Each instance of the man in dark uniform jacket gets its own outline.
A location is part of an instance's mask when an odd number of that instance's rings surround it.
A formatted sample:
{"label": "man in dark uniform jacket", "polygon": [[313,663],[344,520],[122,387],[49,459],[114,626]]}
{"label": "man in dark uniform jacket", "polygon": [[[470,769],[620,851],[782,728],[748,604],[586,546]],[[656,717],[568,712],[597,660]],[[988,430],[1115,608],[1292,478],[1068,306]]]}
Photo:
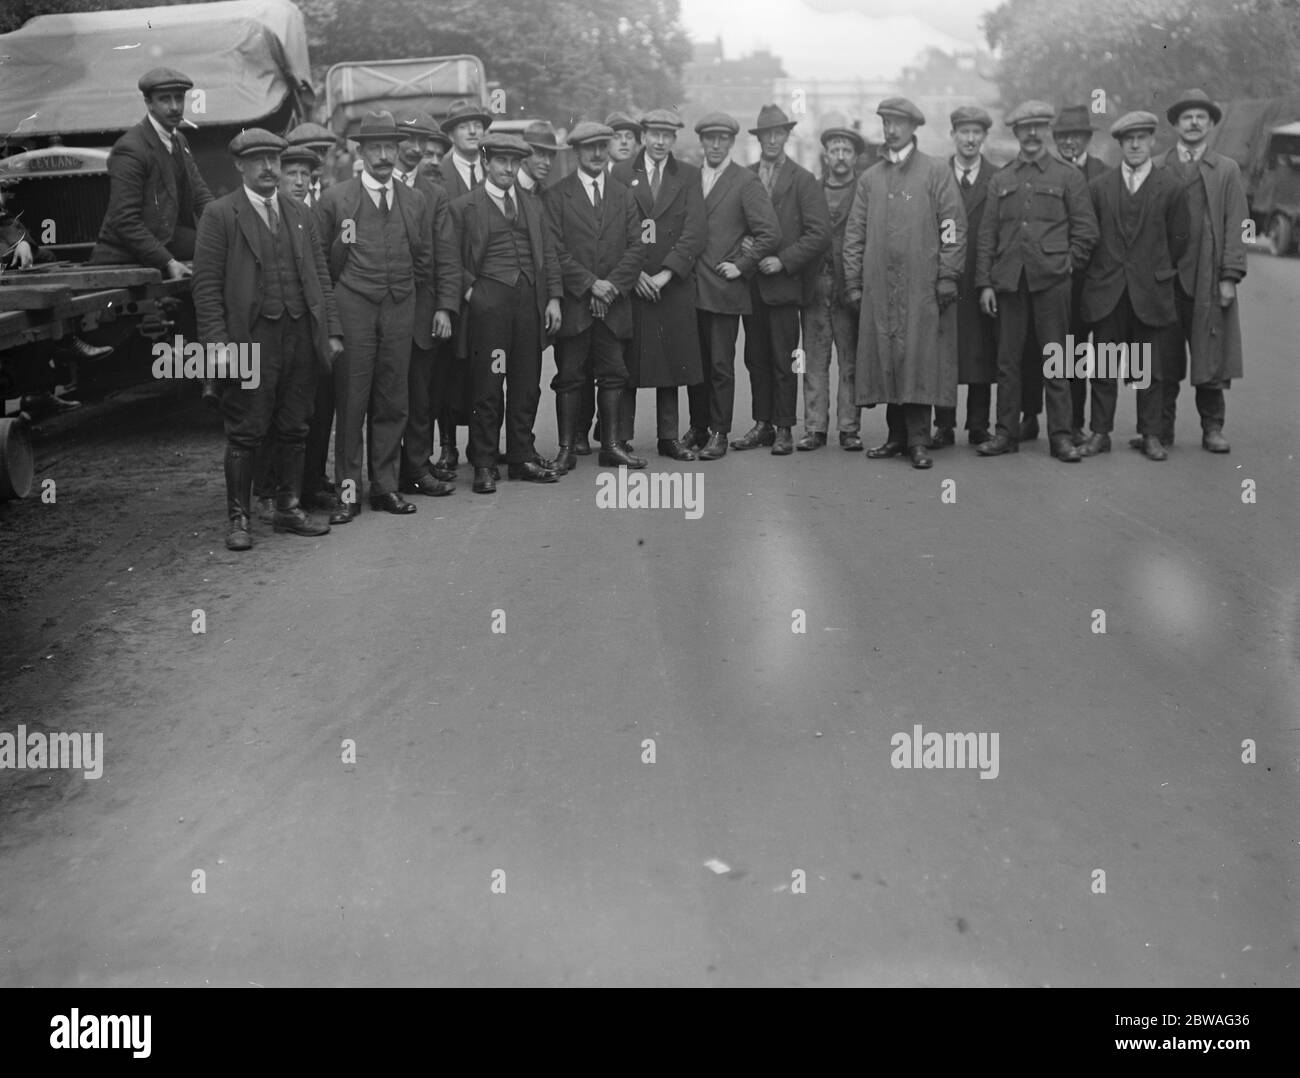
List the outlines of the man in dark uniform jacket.
{"label": "man in dark uniform jacket", "polygon": [[620,401],[617,442],[628,453],[634,429],[637,387],[656,387],[657,453],[676,460],[695,460],[697,454],[679,441],[679,387],[700,383],[702,376],[698,337],[695,328],[695,263],[703,249],[707,228],[698,169],[675,158],[671,151],[683,122],[673,109],[656,109],[642,116],[645,149],[633,159],[618,163],[610,175],[628,188],[638,208],[646,258],[632,298],[633,334],[626,356],[629,381]]}
{"label": "man in dark uniform jacket", "polygon": [[328,367],[342,352],[341,324],[333,301],[327,267],[309,209],[277,192],[280,155],[288,144],[280,137],[255,127],[242,132],[229,143],[244,185],[213,203],[200,220],[194,260],[193,287],[201,341],[208,346],[251,346],[257,385],[226,382],[222,402],[227,439],[225,462],[229,526],[226,544],[230,550],[247,550],[252,546],[249,517],[254,452],[270,431],[277,488],[273,523],[275,530],[310,536],[328,533],[329,526],[308,516],[298,505],[305,446],[317,367]]}
{"label": "man in dark uniform jacket", "polygon": [[763,105],[755,127],[749,131],[759,139],[761,159],[750,167],[768,193],[781,230],[777,250],[759,259],[758,272],[751,282],[752,314],[745,316],[745,362],[750,378],[754,427],[730,446],[739,451],[770,445],[772,455],[791,455],[793,451],[792,428],[797,417],[798,381],[793,366],[800,339],[800,310],[812,302],[822,257],[831,245],[829,211],[816,177],[786,156],[784,147],[795,124],[777,105]]}
{"label": "man in dark uniform jacket", "polygon": [[[997,431],[994,437],[976,448],[979,455],[994,456],[1018,451],[1021,398],[1021,364],[1027,327],[1032,323],[1040,346],[1063,345],[1069,330],[1071,275],[1084,272],[1098,235],[1096,219],[1082,172],[1051,157],[1044,141],[1055,111],[1042,101],[1028,101],[1011,112],[1006,121],[1020,142],[1020,155],[991,178],[988,201],[979,232],[976,277],[982,312],[999,317]],[[1067,379],[1044,378],[1051,456],[1068,463],[1082,460],[1071,438],[1071,397]]]}
{"label": "man in dark uniform jacket", "polygon": [[608,147],[614,131],[605,125],[585,122],[575,125],[567,141],[577,152],[579,168],[549,188],[543,197],[547,221],[556,248],[563,277],[563,324],[556,341],[557,374],[551,385],[557,395],[557,414],[560,425],[560,452],[555,465],[562,473],[576,466],[575,442],[580,420],[580,395],[587,380],[595,381],[601,430],[600,465],[645,468],[646,459],[633,456],[618,443],[618,411],[628,377],[624,353],[633,331],[631,298],[646,259],[638,206],[627,188],[607,172]]}
{"label": "man in dark uniform jacket", "polygon": [[433,288],[432,210],[422,193],[394,180],[399,132],[390,112],[366,114],[355,137],[365,166],[359,175],[327,188],[316,211],[319,234],[328,247],[328,260],[347,346],[342,360],[335,365],[335,388],[338,416],[335,443],[335,471],[341,505],[331,516],[332,523],[359,514],[363,464],[368,456],[371,507],[402,516],[417,511],[399,492],[401,443],[407,420],[410,352],[418,290]]}
{"label": "man in dark uniform jacket", "polygon": [[563,281],[554,245],[542,208],[532,197],[520,198],[514,188],[519,161],[530,155],[530,148],[517,135],[491,136],[483,141],[480,168],[487,180],[453,201],[451,207],[461,258],[464,293],[457,348],[468,358],[473,390],[470,455],[474,470],[473,491],[484,494],[496,493],[495,458],[504,417],[509,478],[549,484],[557,479],[554,463],[537,455],[532,431],[540,398],[541,355],[546,337],[560,330]]}
{"label": "man in dark uniform jacket", "polygon": [[[978,446],[989,439],[992,387],[997,378],[996,321],[980,312],[975,279],[978,234],[986,203],[989,179],[995,169],[980,152],[992,122],[990,115],[979,106],[962,106],[951,113],[952,135],[956,152],[950,161],[967,216],[967,241],[964,272],[958,283],[957,311],[958,383],[967,386],[966,428],[970,445]],[[955,444],[956,407],[936,407],[934,448]]]}
{"label": "man in dark uniform jacket", "polygon": [[[1110,451],[1118,389],[1117,370],[1105,369],[1103,351],[1134,346],[1148,349],[1150,385],[1138,390],[1139,431],[1143,438],[1143,453],[1151,460],[1164,461],[1167,455],[1160,441],[1164,396],[1163,350],[1169,346],[1168,328],[1177,324],[1174,281],[1178,263],[1188,244],[1190,227],[1186,192],[1169,170],[1154,170],[1151,156],[1158,119],[1153,113],[1141,111],[1126,114],[1111,127],[1111,134],[1122,144],[1122,166],[1091,181],[1090,193],[1101,235],[1087,270],[1082,296],[1082,316],[1095,329],[1096,362],[1104,366],[1092,373],[1091,435],[1079,450],[1084,457]],[[1126,367],[1135,377],[1144,374],[1128,355]]]}

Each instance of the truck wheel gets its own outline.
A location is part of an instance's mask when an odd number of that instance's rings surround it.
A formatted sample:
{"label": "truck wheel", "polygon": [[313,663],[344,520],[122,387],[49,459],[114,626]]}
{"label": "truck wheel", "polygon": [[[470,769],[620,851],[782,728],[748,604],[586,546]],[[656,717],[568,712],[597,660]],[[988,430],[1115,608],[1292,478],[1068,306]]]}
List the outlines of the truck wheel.
{"label": "truck wheel", "polygon": [[30,492],[34,476],[34,456],[30,439],[25,422],[20,418],[0,418],[0,501],[26,497]]}
{"label": "truck wheel", "polygon": [[1278,257],[1285,257],[1291,253],[1293,236],[1293,226],[1289,218],[1283,214],[1279,213],[1273,215],[1269,222],[1268,235],[1273,244],[1274,252]]}

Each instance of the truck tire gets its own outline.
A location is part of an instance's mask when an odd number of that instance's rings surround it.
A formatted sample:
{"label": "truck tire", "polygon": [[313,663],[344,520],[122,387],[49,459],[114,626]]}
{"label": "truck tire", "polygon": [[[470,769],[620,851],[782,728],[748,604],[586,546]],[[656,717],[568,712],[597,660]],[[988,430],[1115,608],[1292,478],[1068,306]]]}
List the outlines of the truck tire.
{"label": "truck tire", "polygon": [[34,456],[30,439],[25,422],[20,418],[0,418],[0,501],[26,497],[30,492],[34,476]]}
{"label": "truck tire", "polygon": [[1279,257],[1286,257],[1291,253],[1293,241],[1293,228],[1291,220],[1285,215],[1280,213],[1275,213],[1270,220],[1268,230],[1268,235],[1273,245],[1275,255]]}

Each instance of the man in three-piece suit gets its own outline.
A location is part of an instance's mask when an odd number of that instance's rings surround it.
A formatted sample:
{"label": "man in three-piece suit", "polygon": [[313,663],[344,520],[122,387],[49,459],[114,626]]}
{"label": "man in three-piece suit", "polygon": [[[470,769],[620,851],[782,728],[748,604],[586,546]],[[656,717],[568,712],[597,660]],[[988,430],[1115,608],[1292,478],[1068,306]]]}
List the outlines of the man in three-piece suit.
{"label": "man in three-piece suit", "polygon": [[257,376],[257,385],[226,383],[222,403],[227,439],[225,462],[229,527],[226,545],[230,550],[247,550],[252,546],[249,517],[254,454],[269,431],[277,486],[273,524],[276,530],[311,536],[328,533],[329,526],[306,515],[299,506],[304,450],[318,367],[327,369],[343,353],[342,329],[331,291],[329,274],[309,209],[277,192],[280,154],[288,143],[272,133],[256,128],[239,133],[229,144],[244,185],[213,203],[200,219],[194,259],[193,286],[200,340],[206,345],[250,346]]}
{"label": "man in three-piece suit", "polygon": [[[966,428],[970,445],[978,446],[989,439],[992,387],[997,378],[996,321],[980,312],[975,282],[976,240],[986,204],[989,179],[994,169],[980,151],[993,121],[985,110],[976,106],[961,106],[951,114],[952,136],[956,152],[950,161],[967,217],[967,241],[964,271],[958,282],[957,317],[958,383],[967,386]],[[935,408],[934,448],[955,444],[956,406]]]}
{"label": "man in three-piece suit", "polygon": [[[1160,441],[1165,387],[1161,359],[1169,344],[1168,328],[1176,324],[1175,280],[1179,261],[1187,247],[1190,228],[1186,193],[1176,177],[1165,170],[1154,170],[1151,157],[1158,120],[1152,112],[1136,111],[1123,116],[1111,127],[1111,135],[1121,144],[1122,166],[1093,180],[1088,188],[1101,233],[1086,272],[1082,296],[1082,317],[1094,330],[1098,364],[1107,345],[1125,348],[1128,370],[1135,378],[1144,375],[1128,351],[1132,346],[1149,349],[1149,385],[1138,390],[1139,431],[1143,439],[1143,454],[1158,462],[1168,456]],[[1092,372],[1091,436],[1079,448],[1084,457],[1110,451],[1118,389],[1117,371],[1101,369]]]}
{"label": "man in three-piece suit", "polygon": [[451,210],[459,247],[464,293],[458,337],[458,353],[468,358],[473,397],[470,437],[470,460],[474,467],[473,491],[487,495],[496,491],[496,455],[504,417],[509,478],[542,483],[556,482],[554,463],[537,455],[532,431],[540,398],[541,355],[546,337],[560,330],[563,284],[555,246],[542,209],[532,197],[520,197],[515,189],[518,164],[532,152],[519,136],[507,135],[483,139],[481,164],[486,181],[452,201]]}
{"label": "man in three-piece suit", "polygon": [[319,235],[328,248],[329,267],[346,342],[346,351],[335,367],[336,404],[335,471],[341,505],[331,516],[331,522],[342,522],[360,513],[363,463],[368,459],[371,507],[402,516],[417,511],[399,492],[400,445],[407,424],[409,367],[418,290],[434,288],[432,209],[421,192],[394,180],[399,132],[390,112],[367,113],[355,136],[364,165],[361,174],[327,188],[316,211]]}
{"label": "man in three-piece suit", "polygon": [[730,446],[739,451],[770,445],[773,456],[793,454],[792,428],[797,414],[798,382],[793,366],[800,339],[800,311],[813,301],[820,258],[831,245],[828,206],[814,175],[786,157],[784,147],[795,124],[774,104],[761,108],[756,126],[749,131],[760,140],[760,160],[750,167],[768,193],[781,230],[777,250],[759,260],[758,272],[751,282],[752,314],[745,316],[745,363],[750,375],[754,427]]}
{"label": "man in three-piece suit", "polygon": [[684,121],[671,109],[655,109],[642,116],[645,149],[634,158],[617,164],[611,175],[630,190],[638,209],[646,255],[632,298],[633,335],[626,352],[628,383],[620,400],[617,440],[628,453],[634,426],[637,387],[656,387],[657,453],[672,459],[693,461],[697,455],[679,440],[679,387],[700,383],[702,374],[698,337],[695,328],[695,263],[704,247],[707,227],[698,169],[673,157],[672,149]]}
{"label": "man in three-piece suit", "polygon": [[696,306],[703,379],[699,384],[688,388],[690,427],[684,440],[685,446],[699,451],[699,460],[718,460],[726,454],[733,417],[735,345],[741,316],[753,313],[749,281],[762,259],[776,252],[782,233],[770,198],[757,175],[730,160],[740,123],[728,114],[713,111],[694,125],[704,150],[701,183],[705,201],[707,236],[704,250],[696,265]]}
{"label": "man in three-piece suit", "polygon": [[563,322],[556,340],[557,373],[551,385],[557,395],[557,416],[560,428],[560,451],[555,465],[562,473],[576,466],[575,443],[580,420],[581,392],[586,381],[595,381],[601,432],[600,465],[644,468],[647,460],[631,455],[619,442],[619,404],[628,379],[624,353],[633,331],[631,299],[646,259],[638,206],[628,189],[608,172],[608,147],[614,132],[603,124],[581,122],[570,132],[567,143],[577,151],[579,168],[550,187],[543,196],[548,226],[554,241],[563,278]]}

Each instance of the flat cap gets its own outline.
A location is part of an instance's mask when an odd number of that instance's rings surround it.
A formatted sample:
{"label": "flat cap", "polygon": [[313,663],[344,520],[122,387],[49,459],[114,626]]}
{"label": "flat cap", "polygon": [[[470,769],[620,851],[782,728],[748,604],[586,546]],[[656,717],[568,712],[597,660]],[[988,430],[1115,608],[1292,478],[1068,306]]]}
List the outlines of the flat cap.
{"label": "flat cap", "polygon": [[285,166],[295,163],[305,164],[314,169],[321,166],[321,158],[316,152],[306,145],[295,145],[291,144],[281,153],[281,165]]}
{"label": "flat cap", "polygon": [[558,152],[558,146],[557,137],[554,129],[548,121],[537,121],[528,125],[522,136],[524,142],[534,149],[543,151]]}
{"label": "flat cap", "polygon": [[600,141],[608,141],[613,138],[614,131],[609,125],[585,121],[575,125],[567,136],[568,146],[575,147],[587,142]]}
{"label": "flat cap", "polygon": [[625,111],[617,110],[612,112],[605,118],[604,125],[613,131],[624,130],[624,129],[633,131],[639,136],[642,131],[642,124]]}
{"label": "flat cap", "polygon": [[165,89],[177,89],[188,90],[193,87],[193,81],[182,73],[174,69],[163,67],[158,67],[147,72],[139,79],[138,86],[141,92],[147,96],[157,91]]}
{"label": "flat cap", "polygon": [[1091,132],[1095,130],[1090,111],[1086,105],[1074,105],[1063,108],[1052,124],[1052,130],[1054,134],[1058,134],[1082,132]]}
{"label": "flat cap", "polygon": [[1146,111],[1139,110],[1130,112],[1119,118],[1110,128],[1110,134],[1117,140],[1124,138],[1127,134],[1137,131],[1147,130],[1153,133],[1158,127],[1159,122],[1156,115]]}
{"label": "flat cap", "polygon": [[1218,105],[1201,89],[1189,89],[1181,94],[1179,98],[1168,109],[1166,115],[1171,125],[1176,125],[1182,112],[1190,108],[1198,108],[1206,110],[1215,124],[1219,123],[1222,118],[1222,112]]}
{"label": "flat cap", "polygon": [[866,142],[860,132],[852,126],[847,116],[837,112],[829,112],[822,117],[823,126],[819,134],[820,141],[825,148],[832,138],[846,138],[853,144],[858,154],[864,153],[866,149]]}
{"label": "flat cap", "polygon": [[311,122],[306,122],[298,125],[287,132],[285,137],[291,146],[320,146],[327,149],[338,145],[338,139],[331,130],[319,124]]}
{"label": "flat cap", "polygon": [[441,123],[442,131],[451,133],[458,124],[478,119],[486,130],[492,124],[492,116],[479,104],[468,99],[459,99],[450,105],[447,115]]}
{"label": "flat cap", "polygon": [[532,157],[533,149],[521,138],[514,134],[497,134],[485,136],[480,143],[480,151],[485,158],[502,155],[523,158]]}
{"label": "flat cap", "polygon": [[707,114],[696,123],[694,129],[697,135],[702,135],[710,131],[724,131],[734,136],[738,134],[740,129],[738,121],[727,113],[716,111]]}
{"label": "flat cap", "polygon": [[911,101],[903,97],[896,96],[885,99],[878,106],[876,112],[882,117],[888,115],[900,116],[911,121],[918,126],[924,125],[925,117],[921,110]]}
{"label": "flat cap", "polygon": [[387,111],[369,112],[362,118],[359,128],[352,138],[358,142],[389,140],[396,142],[401,140],[402,136],[391,113]]}
{"label": "flat cap", "polygon": [[1049,104],[1040,100],[1029,100],[1016,107],[1005,119],[1005,124],[1013,128],[1019,124],[1034,122],[1050,123],[1055,118],[1055,109]]}
{"label": "flat cap", "polygon": [[992,118],[986,110],[978,106],[970,105],[957,107],[950,115],[951,126],[954,131],[960,126],[973,124],[981,126],[987,131],[992,127]]}
{"label": "flat cap", "polygon": [[395,115],[395,121],[399,130],[403,133],[403,137],[429,137],[440,130],[430,114],[422,110],[414,108],[405,108],[398,111]]}
{"label": "flat cap", "polygon": [[755,128],[748,129],[750,134],[757,135],[766,130],[777,129],[791,130],[798,122],[790,120],[783,110],[773,103],[761,107]]}
{"label": "flat cap", "polygon": [[658,128],[663,129],[680,130],[686,125],[676,110],[664,108],[651,110],[642,116],[641,125],[643,129]]}
{"label": "flat cap", "polygon": [[249,128],[242,131],[232,139],[228,145],[229,153],[238,157],[256,153],[272,152],[281,153],[289,147],[287,141],[281,137],[261,128]]}

